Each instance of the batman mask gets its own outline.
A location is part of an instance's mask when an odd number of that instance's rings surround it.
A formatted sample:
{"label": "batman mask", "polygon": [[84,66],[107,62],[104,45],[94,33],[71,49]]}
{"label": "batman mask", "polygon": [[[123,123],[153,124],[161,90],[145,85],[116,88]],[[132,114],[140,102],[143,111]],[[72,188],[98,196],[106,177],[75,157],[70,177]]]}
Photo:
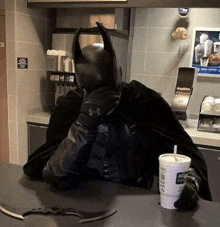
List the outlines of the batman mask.
{"label": "batman mask", "polygon": [[82,28],[78,28],[75,34],[73,42],[73,50],[72,48],[74,62],[75,66],[75,76],[77,85],[81,88],[86,89],[89,93],[101,87],[108,86],[115,86],[117,81],[121,76],[121,69],[117,63],[115,52],[111,42],[111,39],[107,31],[103,25],[97,22],[97,25],[101,34],[103,40],[103,44],[97,44],[89,45],[81,49],[79,42],[79,36]]}

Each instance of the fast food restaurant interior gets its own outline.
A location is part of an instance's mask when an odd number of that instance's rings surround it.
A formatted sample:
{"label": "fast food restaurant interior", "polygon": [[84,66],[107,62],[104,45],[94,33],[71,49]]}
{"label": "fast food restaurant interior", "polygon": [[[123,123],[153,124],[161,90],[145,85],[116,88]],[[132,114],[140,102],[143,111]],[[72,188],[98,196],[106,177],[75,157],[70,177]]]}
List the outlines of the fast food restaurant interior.
{"label": "fast food restaurant interior", "polygon": [[[220,7],[190,7],[186,8],[170,7],[89,7],[67,7],[61,3],[58,7],[34,5],[27,5],[27,0],[0,0],[0,17],[5,18],[1,22],[1,31],[5,30],[5,34],[0,42],[0,48],[4,49],[3,58],[7,61],[1,61],[1,68],[5,68],[2,78],[2,94],[3,100],[1,104],[1,127],[5,133],[1,129],[1,142],[0,161],[8,162],[13,164],[24,165],[27,161],[28,156],[45,142],[46,132],[50,117],[58,97],[66,93],[72,89],[74,82],[74,65],[71,59],[72,43],[74,35],[73,29],[81,27],[89,30],[83,34],[80,42],[82,47],[89,44],[102,42],[100,35],[88,29],[96,27],[96,22],[101,22],[106,28],[111,30],[110,34],[115,51],[122,69],[122,79],[127,82],[136,80],[159,93],[172,108],[186,131],[203,154],[207,164],[211,191],[214,202],[220,202],[219,181],[220,164],[220,47],[220,29],[219,25],[220,15]],[[185,88],[186,99],[181,99]],[[206,45],[204,50],[204,44],[207,39]],[[203,53],[200,57],[199,51]]]}

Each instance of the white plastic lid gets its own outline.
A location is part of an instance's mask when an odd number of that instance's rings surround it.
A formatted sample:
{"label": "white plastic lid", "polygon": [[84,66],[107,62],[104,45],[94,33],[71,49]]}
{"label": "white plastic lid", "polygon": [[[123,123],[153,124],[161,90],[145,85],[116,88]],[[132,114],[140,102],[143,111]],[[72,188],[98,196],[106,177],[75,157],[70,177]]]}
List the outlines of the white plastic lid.
{"label": "white plastic lid", "polygon": [[191,157],[190,159],[189,157],[184,155],[176,154],[177,161],[175,160],[174,155],[173,153],[165,153],[167,154],[163,154],[159,156],[159,160],[166,163],[184,163],[189,162],[191,161]]}
{"label": "white plastic lid", "polygon": [[203,33],[200,37],[200,43],[204,43],[205,41],[209,39],[209,38],[208,34]]}

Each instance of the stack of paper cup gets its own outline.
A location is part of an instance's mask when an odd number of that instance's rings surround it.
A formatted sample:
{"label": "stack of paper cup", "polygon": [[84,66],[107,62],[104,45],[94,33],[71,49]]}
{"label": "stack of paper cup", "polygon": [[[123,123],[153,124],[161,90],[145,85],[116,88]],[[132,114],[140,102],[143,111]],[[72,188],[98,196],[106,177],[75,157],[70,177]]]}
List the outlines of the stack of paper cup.
{"label": "stack of paper cup", "polygon": [[216,112],[220,113],[220,98],[216,98],[215,101],[214,107],[213,107],[215,112]]}
{"label": "stack of paper cup", "polygon": [[208,96],[203,100],[202,105],[202,112],[205,112],[203,113],[207,112],[211,112],[212,110],[212,106],[214,105],[215,99],[215,98],[211,96]]}
{"label": "stack of paper cup", "polygon": [[174,204],[179,198],[183,188],[185,184],[184,182],[184,178],[185,174],[189,169],[191,163],[191,159],[188,157],[183,155],[168,153],[167,154],[163,154],[159,156],[159,180],[160,198],[160,202],[162,207],[169,209],[175,209]]}

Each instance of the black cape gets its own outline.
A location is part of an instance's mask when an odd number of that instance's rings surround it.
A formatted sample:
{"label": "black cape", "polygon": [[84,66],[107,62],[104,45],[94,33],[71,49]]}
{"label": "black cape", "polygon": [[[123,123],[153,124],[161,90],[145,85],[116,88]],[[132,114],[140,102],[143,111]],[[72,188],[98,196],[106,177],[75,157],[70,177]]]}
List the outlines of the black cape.
{"label": "black cape", "polygon": [[[153,90],[136,81],[133,81],[129,84],[124,82],[118,85],[121,95],[121,99],[119,103],[119,113],[123,112],[126,116],[125,119],[135,124],[135,127],[139,133],[137,138],[136,147],[139,143],[146,145],[146,149],[138,149],[137,153],[143,151],[140,155],[140,165],[143,165],[143,160],[146,160],[145,164],[149,166],[158,176],[158,158],[160,154],[167,153],[172,153],[174,145],[178,145],[178,153],[191,157],[191,166],[202,179],[200,187],[199,194],[203,199],[211,200],[211,195],[208,183],[207,166],[201,153],[190,137],[176,118],[167,102],[162,98],[160,94]],[[51,116],[48,128],[46,143],[39,148],[28,157],[28,160],[23,169],[26,174],[31,177],[41,177],[43,168],[49,163],[51,167],[46,169],[50,172],[48,183],[53,184],[54,180],[58,184],[64,184],[64,180],[59,178],[53,170],[53,165],[59,165],[60,160],[55,160],[60,155],[55,152],[62,152],[62,156],[70,152],[74,153],[74,150],[71,151],[66,148],[71,146],[62,146],[62,141],[67,139],[68,131],[79,115],[81,103],[83,98],[82,91],[76,90],[58,98],[57,104]],[[90,158],[89,163],[97,163],[90,160],[102,159],[95,148]],[[100,169],[100,166],[94,164],[92,168]],[[72,185],[71,178],[72,176],[68,176],[68,180]],[[123,163],[119,163],[121,170],[123,169]],[[147,159],[151,160],[147,162]]]}

